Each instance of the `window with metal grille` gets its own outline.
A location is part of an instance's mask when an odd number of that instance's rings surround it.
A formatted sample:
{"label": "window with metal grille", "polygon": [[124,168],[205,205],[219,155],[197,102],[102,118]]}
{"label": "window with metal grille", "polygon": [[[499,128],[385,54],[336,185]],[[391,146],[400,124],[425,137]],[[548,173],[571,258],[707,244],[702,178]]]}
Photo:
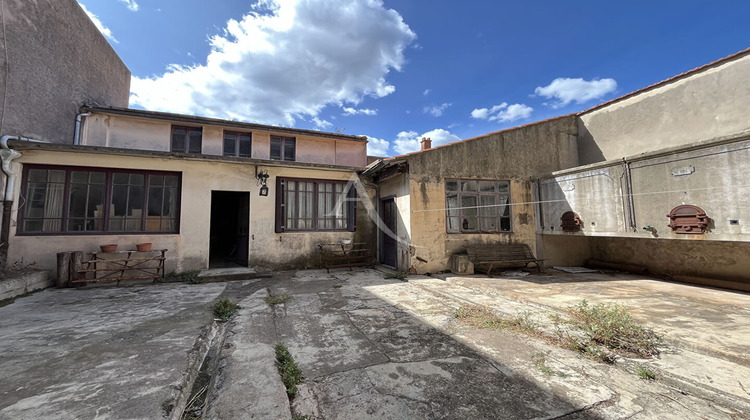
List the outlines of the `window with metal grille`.
{"label": "window with metal grille", "polygon": [[147,232],[178,233],[180,197],[180,173],[153,171],[141,171],[103,168],[25,165],[22,183],[22,199],[26,202],[19,208],[19,234],[35,235],[44,234],[86,234],[111,232],[124,233],[140,233]]}
{"label": "window with metal grille", "polygon": [[510,189],[509,181],[489,180],[445,180],[447,233],[456,233],[509,232],[511,228],[510,206],[509,205]]}

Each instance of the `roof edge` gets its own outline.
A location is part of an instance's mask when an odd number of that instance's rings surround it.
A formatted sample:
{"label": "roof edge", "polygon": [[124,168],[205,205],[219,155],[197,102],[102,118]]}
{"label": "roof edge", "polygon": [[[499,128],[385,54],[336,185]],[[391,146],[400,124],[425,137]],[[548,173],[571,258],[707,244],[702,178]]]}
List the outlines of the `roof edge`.
{"label": "roof edge", "polygon": [[732,54],[684,72],[626,94],[602,103],[596,105],[583,111],[578,112],[575,116],[580,116],[608,106],[645,92],[658,88],[702,72],[714,67],[716,67],[741,57],[750,53],[750,47]]}
{"label": "roof edge", "polygon": [[108,114],[123,115],[146,118],[213,125],[217,125],[277,132],[330,138],[334,139],[367,143],[367,136],[361,136],[302,129],[291,128],[237,121],[228,120],[184,114],[180,114],[157,111],[143,110],[130,108],[112,107],[104,107],[85,105],[81,108],[83,111]]}

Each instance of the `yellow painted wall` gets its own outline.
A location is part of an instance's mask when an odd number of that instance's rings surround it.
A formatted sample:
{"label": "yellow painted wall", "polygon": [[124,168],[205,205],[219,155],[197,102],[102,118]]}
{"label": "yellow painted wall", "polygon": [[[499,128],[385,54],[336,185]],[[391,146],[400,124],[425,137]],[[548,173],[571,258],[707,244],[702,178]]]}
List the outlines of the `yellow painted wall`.
{"label": "yellow painted wall", "polygon": [[[354,232],[274,233],[275,203],[275,181],[277,176],[339,180],[347,180],[353,175],[351,171],[268,166],[258,165],[271,175],[268,182],[270,193],[268,197],[259,197],[255,175],[255,165],[242,163],[128,156],[62,151],[29,150],[21,150],[23,155],[15,164],[20,171],[20,164],[47,164],[182,172],[182,185],[180,234],[95,235],[15,236],[19,203],[23,205],[25,198],[17,199],[14,204],[10,242],[9,260],[14,261],[22,258],[27,262],[36,262],[40,268],[55,270],[57,252],[79,250],[86,252],[97,251],[100,244],[117,243],[123,249],[133,249],[136,243],[152,242],[154,248],[169,248],[167,271],[178,271],[207,268],[209,255],[211,191],[237,191],[250,193],[250,223],[249,264],[272,268],[303,267],[314,263],[317,243],[332,242],[354,238]],[[21,186],[20,178],[15,193],[19,197]]]}

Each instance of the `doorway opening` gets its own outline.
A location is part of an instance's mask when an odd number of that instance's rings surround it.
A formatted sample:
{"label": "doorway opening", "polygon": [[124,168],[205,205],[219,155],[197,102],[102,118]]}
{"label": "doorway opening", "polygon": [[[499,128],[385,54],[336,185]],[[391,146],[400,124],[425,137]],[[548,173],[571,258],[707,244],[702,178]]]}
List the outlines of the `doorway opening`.
{"label": "doorway opening", "polygon": [[248,265],[249,207],[249,192],[212,191],[211,204],[210,236],[209,267],[214,268],[244,266]]}
{"label": "doorway opening", "polygon": [[[381,262],[385,265],[396,268],[398,264],[397,257],[397,242],[396,237],[389,234],[381,230],[381,248],[380,252],[381,258]],[[395,235],[397,235],[397,214],[395,202],[394,198],[387,198],[382,200],[381,201],[381,215],[384,225]]]}

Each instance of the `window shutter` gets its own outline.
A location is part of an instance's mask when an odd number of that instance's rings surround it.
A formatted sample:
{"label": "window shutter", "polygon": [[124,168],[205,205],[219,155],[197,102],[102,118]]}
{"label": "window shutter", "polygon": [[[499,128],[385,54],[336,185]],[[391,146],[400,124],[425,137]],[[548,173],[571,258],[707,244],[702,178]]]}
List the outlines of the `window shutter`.
{"label": "window shutter", "polygon": [[356,231],[356,219],[357,200],[356,189],[354,185],[350,183],[349,185],[349,189],[347,193],[348,215],[347,225],[348,231],[352,232]]}
{"label": "window shutter", "polygon": [[281,233],[285,231],[286,213],[285,206],[286,202],[285,185],[285,179],[277,176],[276,181],[276,189],[275,194],[276,198],[275,233]]}

